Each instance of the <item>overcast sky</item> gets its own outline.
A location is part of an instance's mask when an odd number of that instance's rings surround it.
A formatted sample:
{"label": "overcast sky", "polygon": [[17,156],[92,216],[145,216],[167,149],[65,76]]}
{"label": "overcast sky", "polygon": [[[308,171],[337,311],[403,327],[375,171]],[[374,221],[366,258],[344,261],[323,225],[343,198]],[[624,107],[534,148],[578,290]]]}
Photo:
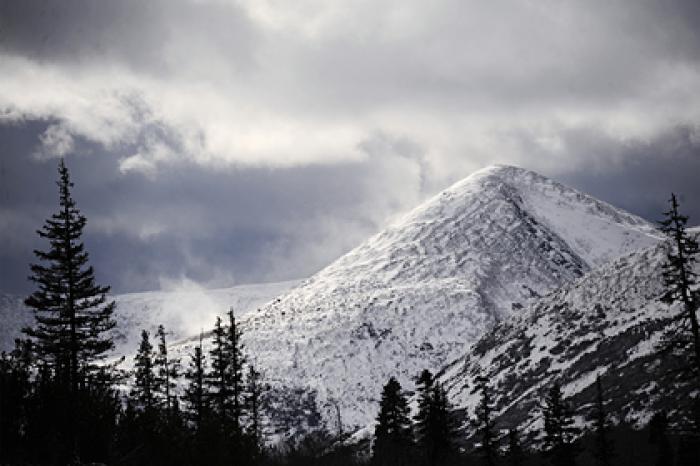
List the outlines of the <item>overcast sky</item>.
{"label": "overcast sky", "polygon": [[76,184],[74,196],[89,219],[85,239],[100,280],[119,292],[174,287],[190,281],[209,287],[306,277],[384,226],[392,217],[479,168],[494,163],[509,163],[538,171],[652,220],[657,220],[671,189],[679,193],[693,224],[700,223],[700,1],[589,0],[433,1],[228,0],[0,1],[0,290],[24,294],[32,248],[44,246],[33,233],[56,207],[56,157],[65,157]]}

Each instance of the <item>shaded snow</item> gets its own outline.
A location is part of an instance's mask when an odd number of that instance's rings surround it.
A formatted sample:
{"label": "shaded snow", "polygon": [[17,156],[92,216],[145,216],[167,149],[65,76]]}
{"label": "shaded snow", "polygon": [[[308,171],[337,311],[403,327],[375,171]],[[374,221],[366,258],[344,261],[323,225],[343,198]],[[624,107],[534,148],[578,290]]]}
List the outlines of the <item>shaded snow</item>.
{"label": "shaded snow", "polygon": [[[596,375],[601,375],[610,404],[608,408],[619,421],[638,423],[648,419],[651,412],[663,408],[672,410],[682,408],[679,401],[687,399],[692,387],[677,379],[677,372],[668,372],[679,361],[670,357],[660,358],[658,346],[662,333],[670,327],[669,317],[678,311],[661,303],[659,297],[663,291],[662,266],[666,261],[667,243],[659,244],[621,257],[595,270],[532,304],[529,309],[502,322],[473,344],[462,357],[448,365],[439,377],[448,389],[448,395],[458,409],[472,415],[479,400],[474,391],[476,374],[484,373],[488,376],[495,394],[499,426],[506,428],[517,426],[534,436],[536,428],[541,423],[539,405],[546,391],[556,379],[561,383],[565,396],[582,410],[578,413],[584,419],[594,399]],[[657,383],[664,377],[670,378],[662,384]]]}

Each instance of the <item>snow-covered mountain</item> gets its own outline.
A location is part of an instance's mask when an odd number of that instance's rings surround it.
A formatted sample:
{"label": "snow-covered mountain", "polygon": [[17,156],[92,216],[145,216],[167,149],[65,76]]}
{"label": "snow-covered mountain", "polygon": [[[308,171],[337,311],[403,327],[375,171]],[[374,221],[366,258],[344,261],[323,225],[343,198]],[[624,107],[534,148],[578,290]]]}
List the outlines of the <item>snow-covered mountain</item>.
{"label": "snow-covered mountain", "polygon": [[651,247],[622,257],[563,287],[533,304],[530,309],[499,324],[475,343],[464,356],[446,367],[439,378],[447,389],[449,398],[464,415],[472,417],[480,395],[475,391],[475,378],[480,375],[488,377],[495,399],[498,425],[504,429],[516,426],[531,434],[541,430],[542,424],[539,406],[545,392],[556,379],[562,384],[564,394],[578,410],[579,422],[585,423],[595,396],[595,379],[600,374],[609,408],[617,420],[639,425],[646,423],[655,410],[667,409],[673,418],[676,411],[687,408],[692,388],[672,370],[679,368],[679,361],[669,356],[660,357],[657,345],[664,331],[670,327],[669,317],[679,310],[660,303],[659,298],[663,290],[661,267],[666,261],[668,243],[664,242]]}
{"label": "snow-covered mountain", "polygon": [[[595,333],[631,336],[596,345],[596,351],[612,360],[627,352],[643,354],[651,345],[636,334],[637,312],[627,311],[653,295],[653,272],[659,263],[659,233],[646,221],[528,170],[505,166],[496,166],[481,170],[420,205],[393,224],[304,282],[244,286],[224,290],[140,293],[118,296],[119,353],[132,353],[141,328],[153,329],[161,322],[174,334],[175,350],[183,355],[196,343],[196,335],[211,328],[214,318],[233,306],[241,320],[248,355],[272,385],[270,413],[282,427],[274,435],[286,435],[324,423],[329,428],[349,432],[372,425],[381,388],[390,376],[396,376],[405,388],[413,387],[413,378],[424,368],[437,371],[451,363],[441,376],[458,406],[468,411],[473,405],[471,378],[477,368],[488,367],[493,379],[505,387],[502,403],[513,397],[523,403],[503,405],[502,422],[533,422],[523,417],[541,389],[539,374],[556,369],[572,372],[568,393],[575,394],[579,384],[587,394],[593,368],[576,376],[576,367],[588,359],[582,354]],[[17,298],[0,297],[0,311],[8,325],[3,325],[0,344],[9,347],[8,328],[19,327],[21,303]],[[591,316],[577,304],[602,305]],[[650,318],[646,333],[662,325]],[[644,311],[656,315],[652,305]],[[573,338],[573,346],[561,343]]]}
{"label": "snow-covered mountain", "polygon": [[[217,315],[223,316],[230,308],[234,309],[236,315],[241,317],[254,310],[296,285],[298,281],[244,285],[227,288],[207,290],[193,285],[185,285],[170,291],[157,291],[114,295],[117,305],[115,313],[117,323],[115,343],[117,356],[134,353],[142,329],[148,330],[153,334],[159,324],[163,324],[170,335],[170,341],[175,342],[211,328]],[[33,313],[22,304],[23,298],[14,295],[0,294],[0,351],[12,349],[15,338],[20,337],[20,328],[33,322]]]}
{"label": "snow-covered mountain", "polygon": [[346,432],[370,424],[375,416],[381,387],[392,374],[410,388],[414,376],[424,367],[434,371],[463,354],[468,346],[496,323],[527,307],[530,302],[619,256],[656,243],[660,236],[648,222],[530,171],[508,166],[495,166],[477,172],[419,206],[403,218],[244,320],[246,347],[268,379],[279,387],[296,388],[299,393],[312,393],[320,415],[332,429],[338,421]]}

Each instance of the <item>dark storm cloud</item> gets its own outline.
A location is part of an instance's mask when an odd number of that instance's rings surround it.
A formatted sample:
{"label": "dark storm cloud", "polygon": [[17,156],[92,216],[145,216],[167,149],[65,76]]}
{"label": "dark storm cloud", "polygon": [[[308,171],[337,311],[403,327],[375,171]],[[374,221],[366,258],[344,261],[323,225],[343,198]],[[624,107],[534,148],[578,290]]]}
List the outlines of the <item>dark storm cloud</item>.
{"label": "dark storm cloud", "polygon": [[175,58],[187,58],[188,49],[171,50],[171,43],[186,42],[206,52],[212,50],[222,54],[234,66],[250,66],[254,30],[245,13],[234,4],[213,4],[201,9],[191,2],[179,0],[130,0],[110,1],[88,0],[36,0],[24,1],[0,0],[0,50],[45,62],[65,62],[74,66],[93,66],[118,61],[138,69],[156,73],[168,73],[183,66]]}
{"label": "dark storm cloud", "polygon": [[214,0],[97,1],[59,0],[0,1],[0,230],[1,288],[25,289],[26,265],[37,242],[33,231],[55,207],[55,157],[66,156],[76,181],[76,198],[90,219],[86,238],[101,277],[119,290],[158,288],[161,280],[185,277],[210,285],[301,277],[315,271],[385,224],[387,219],[481,167],[493,163],[510,163],[537,170],[655,221],[670,190],[678,191],[693,219],[700,217],[696,184],[700,112],[700,3],[694,1],[490,1],[446,0],[433,2],[385,0],[359,2],[300,0],[294,2]]}
{"label": "dark storm cloud", "polygon": [[690,217],[688,225],[700,225],[700,155],[700,133],[697,128],[682,126],[673,129],[649,141],[628,141],[622,144],[603,135],[588,131],[581,131],[567,136],[567,146],[577,155],[578,165],[573,171],[567,171],[557,174],[561,181],[652,221],[660,220],[664,211],[668,210],[668,201],[672,192],[679,197],[682,211]]}
{"label": "dark storm cloud", "polygon": [[[100,279],[118,291],[159,289],[164,280],[188,279],[211,286],[225,286],[234,283],[281,280],[307,276],[369,235],[393,212],[409,207],[417,200],[399,191],[383,190],[382,185],[394,175],[411,177],[414,163],[407,161],[403,170],[401,159],[382,170],[377,164],[357,163],[281,169],[249,168],[216,170],[184,161],[165,166],[155,177],[145,177],[138,173],[120,173],[118,156],[103,153],[93,144],[77,141],[74,153],[67,160],[75,184],[74,197],[88,218],[85,240]],[[33,260],[32,249],[47,246],[33,233],[57,207],[56,161],[32,158],[38,137],[51,123],[36,122],[15,126],[0,125],[0,178],[0,210],[3,220],[0,226],[0,242],[6,246],[0,249],[0,290],[20,292],[27,290],[28,263]],[[390,148],[374,147],[374,158],[386,157]]]}

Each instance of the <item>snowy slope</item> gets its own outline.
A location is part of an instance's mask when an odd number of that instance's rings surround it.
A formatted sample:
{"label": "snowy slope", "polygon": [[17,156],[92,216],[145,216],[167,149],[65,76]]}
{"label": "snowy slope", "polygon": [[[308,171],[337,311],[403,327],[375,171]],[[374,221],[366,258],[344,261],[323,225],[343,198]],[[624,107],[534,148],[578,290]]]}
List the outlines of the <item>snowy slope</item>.
{"label": "snowy slope", "polygon": [[476,342],[466,355],[447,366],[439,377],[456,407],[472,417],[478,400],[474,379],[479,374],[486,375],[494,391],[499,427],[506,428],[517,426],[532,433],[542,429],[538,404],[554,379],[562,383],[564,393],[579,410],[579,421],[583,424],[594,398],[594,385],[597,374],[601,376],[611,411],[619,421],[641,424],[646,422],[654,411],[663,408],[674,414],[691,389],[668,372],[678,364],[673,358],[660,358],[656,346],[664,330],[669,327],[668,317],[676,311],[661,303],[658,298],[663,290],[661,267],[666,260],[667,243],[661,243],[647,249],[624,256],[594,271],[537,302],[528,310],[503,322]]}
{"label": "snowy slope", "polygon": [[[217,315],[223,315],[232,307],[238,317],[254,310],[296,285],[296,281],[243,285],[228,288],[208,290],[192,286],[173,291],[159,291],[114,295],[117,305],[115,313],[117,322],[116,337],[116,355],[130,354],[135,350],[142,329],[150,330],[153,335],[159,324],[163,324],[170,333],[170,340],[175,342],[212,327]],[[33,313],[22,305],[22,298],[12,295],[0,294],[0,351],[11,349],[15,338],[19,337],[21,327],[33,323]]]}
{"label": "snowy slope", "polygon": [[498,321],[527,306],[533,300],[622,254],[656,243],[659,238],[650,223],[534,173],[514,167],[495,166],[477,172],[421,205],[403,218],[245,320],[245,343],[268,379],[280,387],[295,387],[314,396],[321,416],[333,430],[339,416],[345,431],[368,425],[375,418],[380,387],[394,374],[405,386],[412,386],[411,380],[422,368],[436,369],[464,354],[465,348]]}
{"label": "snowy slope", "polygon": [[0,351],[6,351],[12,349],[14,345],[14,340],[20,336],[20,329],[25,326],[30,324],[33,320],[31,315],[23,305],[23,298],[9,294],[0,293]]}

